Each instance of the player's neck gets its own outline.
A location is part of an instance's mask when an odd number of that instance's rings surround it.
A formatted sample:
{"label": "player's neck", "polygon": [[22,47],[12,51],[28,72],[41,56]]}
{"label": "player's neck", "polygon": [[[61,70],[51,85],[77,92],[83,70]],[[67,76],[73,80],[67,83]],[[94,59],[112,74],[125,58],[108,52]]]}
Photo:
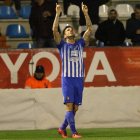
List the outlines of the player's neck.
{"label": "player's neck", "polygon": [[74,44],[75,42],[75,41],[74,37],[70,37],[66,39],[66,42],[70,44]]}

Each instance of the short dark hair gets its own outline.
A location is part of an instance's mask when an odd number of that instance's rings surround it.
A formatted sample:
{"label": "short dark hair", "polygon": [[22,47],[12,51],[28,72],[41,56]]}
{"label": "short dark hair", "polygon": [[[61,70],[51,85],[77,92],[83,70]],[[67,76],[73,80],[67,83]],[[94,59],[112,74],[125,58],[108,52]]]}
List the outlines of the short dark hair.
{"label": "short dark hair", "polygon": [[135,9],[140,9],[140,4],[136,4],[138,5],[135,5]]}
{"label": "short dark hair", "polygon": [[68,28],[72,28],[73,30],[73,27],[72,27],[70,25],[66,26],[63,30],[63,37],[65,34],[65,30]]}
{"label": "short dark hair", "polygon": [[117,15],[117,11],[114,9],[113,9],[109,12],[113,12],[114,11]]}

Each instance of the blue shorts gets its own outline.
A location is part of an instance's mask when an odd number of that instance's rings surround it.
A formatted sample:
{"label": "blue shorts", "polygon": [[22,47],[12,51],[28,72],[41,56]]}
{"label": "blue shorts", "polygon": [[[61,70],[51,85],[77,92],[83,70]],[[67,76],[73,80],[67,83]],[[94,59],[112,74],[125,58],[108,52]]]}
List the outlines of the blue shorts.
{"label": "blue shorts", "polygon": [[71,102],[72,102],[76,105],[82,105],[82,101],[83,87],[83,82],[84,84],[83,79],[83,77],[61,77],[62,90],[63,96],[63,103],[65,104]]}

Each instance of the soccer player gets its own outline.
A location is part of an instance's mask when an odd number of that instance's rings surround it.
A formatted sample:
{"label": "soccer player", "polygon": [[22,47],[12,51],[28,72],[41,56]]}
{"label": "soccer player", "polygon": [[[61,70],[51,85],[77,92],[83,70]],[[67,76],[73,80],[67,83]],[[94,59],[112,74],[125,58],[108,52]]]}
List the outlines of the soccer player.
{"label": "soccer player", "polygon": [[93,30],[93,27],[90,19],[88,13],[88,7],[82,3],[81,6],[82,6],[82,10],[85,16],[87,26],[87,30],[81,39],[77,41],[75,41],[75,33],[72,27],[70,26],[66,26],[63,31],[65,41],[62,40],[58,31],[59,17],[62,10],[60,6],[56,4],[56,15],[53,26],[53,30],[54,38],[60,53],[62,64],[62,73],[61,80],[64,103],[66,106],[66,112],[65,119],[62,125],[59,129],[58,131],[62,136],[64,138],[68,138],[66,131],[66,127],[69,125],[71,129],[72,133],[72,138],[81,138],[83,137],[77,133],[75,126],[75,121],[74,117],[77,110],[78,110],[78,106],[82,104],[83,81],[84,73],[84,68],[83,53],[83,49],[85,45],[85,43],[89,38]]}

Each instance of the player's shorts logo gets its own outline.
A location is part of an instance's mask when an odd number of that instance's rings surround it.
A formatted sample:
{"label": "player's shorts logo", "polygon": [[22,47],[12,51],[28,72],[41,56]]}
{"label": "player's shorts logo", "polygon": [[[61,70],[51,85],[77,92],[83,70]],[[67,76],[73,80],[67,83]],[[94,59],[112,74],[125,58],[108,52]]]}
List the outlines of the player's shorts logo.
{"label": "player's shorts logo", "polygon": [[69,100],[69,96],[67,96],[66,99]]}

